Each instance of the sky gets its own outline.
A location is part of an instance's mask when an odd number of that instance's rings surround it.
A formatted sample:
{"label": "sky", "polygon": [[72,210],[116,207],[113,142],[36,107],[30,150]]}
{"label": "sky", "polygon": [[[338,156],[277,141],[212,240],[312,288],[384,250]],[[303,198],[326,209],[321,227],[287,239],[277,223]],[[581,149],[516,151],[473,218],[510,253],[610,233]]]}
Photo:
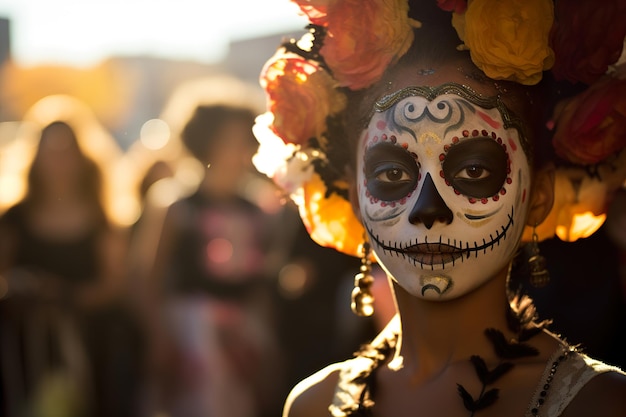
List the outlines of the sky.
{"label": "sky", "polygon": [[0,0],[0,17],[10,19],[11,49],[13,58],[21,65],[56,64],[78,66],[91,66],[112,55],[149,55],[166,58],[197,61],[209,63],[218,61],[225,56],[230,41],[250,38],[304,28],[305,20],[298,12],[297,6],[288,0]]}

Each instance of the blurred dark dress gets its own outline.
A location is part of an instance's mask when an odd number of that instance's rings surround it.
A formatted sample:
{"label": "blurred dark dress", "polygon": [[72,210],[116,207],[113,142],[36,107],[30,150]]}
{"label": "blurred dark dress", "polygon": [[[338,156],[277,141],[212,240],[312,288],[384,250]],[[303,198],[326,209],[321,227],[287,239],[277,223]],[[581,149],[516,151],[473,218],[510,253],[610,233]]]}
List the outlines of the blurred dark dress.
{"label": "blurred dark dress", "polygon": [[8,417],[25,415],[24,407],[42,406],[48,401],[45,392],[57,392],[53,386],[57,386],[59,399],[64,395],[75,398],[66,402],[68,416],[80,415],[99,416],[135,416],[133,407],[137,374],[136,360],[139,344],[137,324],[122,305],[116,303],[88,311],[77,310],[72,301],[72,293],[82,285],[93,283],[98,278],[98,240],[107,225],[98,224],[81,235],[66,239],[43,236],[31,229],[26,219],[27,206],[21,202],[7,211],[0,219],[0,231],[10,234],[13,244],[10,264],[4,274],[9,283],[9,291],[0,302],[0,354],[1,366],[0,395],[1,414]]}
{"label": "blurred dark dress", "polygon": [[[208,415],[238,417],[260,416],[275,407],[276,397],[274,391],[281,377],[273,309],[270,297],[276,271],[267,267],[267,262],[280,234],[276,219],[246,199],[236,196],[217,198],[202,192],[196,193],[173,204],[169,214],[174,226],[164,273],[165,303],[165,320],[168,338],[173,345],[173,352],[166,391],[169,397],[167,411],[172,416],[203,416]],[[267,384],[268,378],[275,383]]]}

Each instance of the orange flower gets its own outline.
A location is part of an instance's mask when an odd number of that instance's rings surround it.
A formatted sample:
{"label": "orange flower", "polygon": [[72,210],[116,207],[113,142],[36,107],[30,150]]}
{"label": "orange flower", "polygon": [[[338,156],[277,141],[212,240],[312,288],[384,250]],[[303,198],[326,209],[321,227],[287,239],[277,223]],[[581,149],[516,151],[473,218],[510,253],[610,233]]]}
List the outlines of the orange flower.
{"label": "orange flower", "polygon": [[346,102],[345,96],[335,89],[335,83],[331,76],[317,65],[295,54],[287,54],[280,50],[266,65],[261,76],[261,85],[265,88],[269,101],[269,109],[274,115],[272,130],[287,143],[305,145],[309,139],[321,136],[326,129],[326,117],[342,110]]}
{"label": "orange flower", "polygon": [[311,1],[297,0],[302,10],[308,15],[311,22],[326,27],[327,32],[324,44],[320,51],[339,85],[355,90],[367,87],[379,80],[386,68],[393,63],[407,51],[413,40],[413,28],[420,24],[408,17],[408,2],[404,0],[370,1],[354,0],[337,0],[325,3],[317,1],[315,6]]}
{"label": "orange flower", "polygon": [[352,256],[360,256],[360,246],[363,242],[364,228],[355,215],[351,203],[334,193],[327,198],[325,197],[326,189],[324,183],[316,172],[303,188],[304,198],[299,204],[300,215],[312,239],[321,246],[330,247]]}
{"label": "orange flower", "polygon": [[558,105],[555,111],[554,118],[556,130],[553,139],[553,145],[558,155],[572,162],[580,164],[596,164],[610,155],[626,147],[626,79],[621,79],[605,76],[596,82],[582,93]]}
{"label": "orange flower", "polygon": [[556,55],[556,59],[552,72],[557,80],[567,80],[573,83],[581,82],[590,84],[606,73],[608,66],[617,61],[623,48],[623,41],[626,34],[626,1],[612,2],[603,2],[600,7],[597,0],[560,0],[556,3],[555,22],[551,35],[551,43]]}
{"label": "orange flower", "polygon": [[543,71],[551,68],[554,62],[554,53],[548,44],[549,34],[553,21],[554,14],[552,0],[514,0],[506,1],[472,0],[468,5],[465,15],[465,27],[464,40],[473,61],[489,78],[509,80],[528,85],[536,84],[541,80]]}

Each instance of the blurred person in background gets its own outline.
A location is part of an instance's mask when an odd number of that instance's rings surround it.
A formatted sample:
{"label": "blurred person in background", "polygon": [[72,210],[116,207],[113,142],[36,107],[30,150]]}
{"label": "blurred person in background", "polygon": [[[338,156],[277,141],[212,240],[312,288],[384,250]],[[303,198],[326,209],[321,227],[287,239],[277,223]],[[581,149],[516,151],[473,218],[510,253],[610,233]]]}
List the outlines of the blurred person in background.
{"label": "blurred person in background", "polygon": [[[185,150],[202,169],[200,179],[194,191],[179,198],[167,208],[150,276],[145,281],[152,306],[145,315],[147,328],[151,329],[150,355],[157,384],[155,411],[173,417],[215,416],[226,417],[255,417],[275,415],[281,410],[277,391],[281,387],[282,367],[276,335],[276,319],[271,297],[285,249],[283,235],[290,232],[282,220],[282,209],[272,184],[254,170],[251,159],[258,145],[251,130],[256,115],[255,102],[256,91],[231,78],[207,80],[207,89],[191,89],[196,96],[184,96],[183,105],[174,106],[184,120],[177,130]],[[154,224],[143,220],[135,236],[141,236],[141,228],[153,228]],[[142,246],[141,240],[132,244]]]}
{"label": "blurred person in background", "polygon": [[[125,270],[128,239],[125,227],[118,223],[111,209],[113,185],[108,177],[120,153],[112,139],[83,104],[69,96],[49,96],[37,103],[24,118],[24,136],[17,139],[3,161],[5,165],[13,164],[13,176],[5,169],[2,179],[5,200],[10,193],[17,198],[0,217],[0,273],[3,291],[0,295],[0,360],[2,416],[133,416],[136,352],[136,328],[125,304]],[[9,188],[21,179],[25,184],[20,194],[19,187]]]}

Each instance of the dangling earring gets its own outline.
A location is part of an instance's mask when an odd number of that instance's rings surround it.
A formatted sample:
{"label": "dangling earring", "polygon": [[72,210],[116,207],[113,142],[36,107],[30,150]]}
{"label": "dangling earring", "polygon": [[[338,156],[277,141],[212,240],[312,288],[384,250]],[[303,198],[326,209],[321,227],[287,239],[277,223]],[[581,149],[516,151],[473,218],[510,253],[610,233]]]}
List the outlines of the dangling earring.
{"label": "dangling earring", "polygon": [[536,224],[533,228],[532,241],[530,249],[530,257],[528,261],[530,269],[530,275],[529,279],[532,286],[536,288],[540,288],[544,287],[549,283],[550,279],[549,273],[546,267],[546,259],[540,253],[538,242],[538,236],[536,232]]}
{"label": "dangling earring", "polygon": [[360,272],[355,276],[354,283],[354,288],[351,297],[351,308],[354,313],[359,316],[363,316],[367,317],[372,315],[374,311],[374,305],[373,307],[374,298],[371,292],[371,286],[375,280],[371,273],[370,246],[366,240],[362,245],[362,250]]}

